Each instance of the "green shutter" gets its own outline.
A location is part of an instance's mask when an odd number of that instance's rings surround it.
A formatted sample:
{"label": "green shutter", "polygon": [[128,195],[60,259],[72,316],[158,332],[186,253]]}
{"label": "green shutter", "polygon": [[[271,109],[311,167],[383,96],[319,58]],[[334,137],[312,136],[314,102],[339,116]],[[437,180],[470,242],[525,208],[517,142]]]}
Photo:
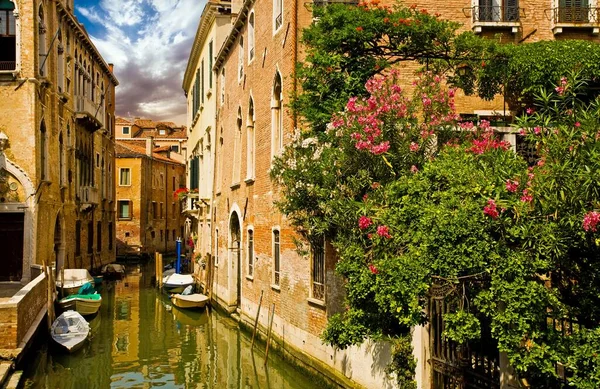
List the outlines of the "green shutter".
{"label": "green shutter", "polygon": [[15,6],[13,2],[9,0],[0,0],[0,10],[14,10]]}

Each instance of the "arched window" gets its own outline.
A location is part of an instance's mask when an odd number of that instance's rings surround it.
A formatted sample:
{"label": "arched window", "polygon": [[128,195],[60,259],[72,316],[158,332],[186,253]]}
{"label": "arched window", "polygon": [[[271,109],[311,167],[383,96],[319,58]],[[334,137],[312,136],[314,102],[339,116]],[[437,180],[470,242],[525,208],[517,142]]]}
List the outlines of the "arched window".
{"label": "arched window", "polygon": [[249,53],[248,60],[249,62],[253,60],[254,59],[255,45],[255,15],[253,11],[250,14],[249,18],[248,33],[248,47]]}
{"label": "arched window", "polygon": [[57,37],[58,42],[57,49],[57,85],[59,93],[64,93],[64,81],[65,77],[64,70],[64,48],[62,38],[62,33],[59,29]]}
{"label": "arched window", "polygon": [[14,2],[10,0],[0,0],[0,71],[13,71],[17,69],[17,21]]}
{"label": "arched window", "polygon": [[39,72],[41,76],[45,76],[46,62],[47,53],[46,50],[46,28],[44,16],[44,12],[43,5],[40,5],[38,12],[38,43],[39,65]]}
{"label": "arched window", "polygon": [[282,83],[281,74],[277,71],[275,75],[271,104],[272,116],[272,157],[280,154],[283,147],[283,104]]}
{"label": "arched window", "polygon": [[240,183],[241,157],[241,150],[242,128],[242,112],[241,107],[238,107],[238,110],[236,122],[236,127],[234,137],[234,150],[233,171],[232,184],[234,185]]}
{"label": "arched window", "polygon": [[47,167],[47,133],[46,128],[45,121],[42,121],[40,128],[40,180],[48,180]]}
{"label": "arched window", "polygon": [[224,143],[223,136],[223,129],[221,126],[220,130],[220,134],[216,152],[216,168],[217,166],[216,175],[216,192],[219,193],[221,192],[222,179],[223,159],[223,147]]}
{"label": "arched window", "polygon": [[244,43],[243,36],[240,36],[239,44],[238,69],[238,80],[242,79],[244,75]]}
{"label": "arched window", "polygon": [[254,112],[254,104],[253,99],[251,96],[249,102],[248,115],[246,124],[247,134],[247,141],[246,148],[247,164],[246,181],[253,180],[255,176],[255,138],[254,125],[255,121]]}

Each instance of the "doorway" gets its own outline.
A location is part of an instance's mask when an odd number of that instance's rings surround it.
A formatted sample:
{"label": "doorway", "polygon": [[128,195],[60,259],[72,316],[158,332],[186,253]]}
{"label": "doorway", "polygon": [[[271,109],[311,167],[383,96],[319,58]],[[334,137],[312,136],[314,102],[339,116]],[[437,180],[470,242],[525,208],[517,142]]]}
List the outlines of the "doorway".
{"label": "doorway", "polygon": [[241,230],[239,218],[236,212],[233,212],[230,218],[230,241],[231,243],[229,247],[230,251],[230,257],[232,261],[232,266],[234,271],[235,277],[236,299],[236,305],[241,307],[241,236]]}
{"label": "doorway", "polygon": [[2,247],[3,254],[0,267],[0,281],[21,281],[23,268],[23,248],[24,226],[24,213],[0,213],[0,247]]}

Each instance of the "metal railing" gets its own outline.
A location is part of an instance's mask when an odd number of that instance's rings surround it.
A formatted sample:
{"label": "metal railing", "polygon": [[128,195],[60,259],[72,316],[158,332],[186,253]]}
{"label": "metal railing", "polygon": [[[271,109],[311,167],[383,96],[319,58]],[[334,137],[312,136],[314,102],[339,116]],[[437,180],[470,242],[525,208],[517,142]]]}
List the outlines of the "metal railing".
{"label": "metal railing", "polygon": [[16,70],[16,61],[0,61],[0,71]]}
{"label": "metal railing", "polygon": [[473,14],[473,22],[518,22],[520,19],[520,15],[521,9],[517,6],[474,6],[472,16]]}
{"label": "metal railing", "polygon": [[598,8],[571,6],[573,7],[557,7],[552,10],[553,18],[554,23],[598,23]]}

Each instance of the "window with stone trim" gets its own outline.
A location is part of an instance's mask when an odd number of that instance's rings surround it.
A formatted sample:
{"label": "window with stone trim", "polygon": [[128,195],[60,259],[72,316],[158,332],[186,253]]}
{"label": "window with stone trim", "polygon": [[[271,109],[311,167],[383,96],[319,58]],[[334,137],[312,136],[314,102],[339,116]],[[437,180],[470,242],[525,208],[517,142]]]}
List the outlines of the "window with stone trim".
{"label": "window with stone trim", "polygon": [[240,36],[239,42],[238,59],[238,81],[243,79],[244,74],[244,41],[243,36]]}
{"label": "window with stone trim", "polygon": [[311,293],[310,297],[323,301],[325,300],[325,240],[322,235],[311,240]]}
{"label": "window with stone trim", "polygon": [[129,200],[118,200],[117,211],[118,209],[118,218],[121,219],[127,220],[132,218],[132,202]]}
{"label": "window with stone trim", "polygon": [[8,0],[0,0],[0,71],[12,71],[17,69],[17,53],[16,49],[17,45],[17,24],[15,16],[15,5],[14,1]]}
{"label": "window with stone trim", "polygon": [[280,264],[280,231],[277,229],[273,229],[272,233],[273,249],[272,247],[273,253],[273,285],[280,286],[281,277]]}
{"label": "window with stone trim", "polygon": [[271,104],[272,118],[272,151],[271,156],[272,158],[280,154],[283,148],[283,104],[282,81],[281,74],[277,70],[274,80]]}
{"label": "window with stone trim", "polygon": [[248,276],[252,277],[254,273],[254,232],[252,228],[247,229],[247,256]]}
{"label": "window with stone trim", "polygon": [[131,184],[131,173],[130,168],[120,168],[119,171],[119,186],[130,186]]}
{"label": "window with stone trim", "polygon": [[247,165],[246,180],[250,180],[254,179],[255,175],[255,133],[254,128],[255,124],[254,103],[253,99],[254,98],[250,97],[249,102],[248,114],[247,118],[246,127],[247,137],[246,146]]}
{"label": "window with stone trim", "polygon": [[280,29],[283,24],[283,0],[273,0],[273,22],[274,30],[275,32]]}
{"label": "window with stone trim", "polygon": [[255,53],[255,16],[254,11],[252,11],[249,16],[248,31],[248,61],[250,62],[254,59]]}

